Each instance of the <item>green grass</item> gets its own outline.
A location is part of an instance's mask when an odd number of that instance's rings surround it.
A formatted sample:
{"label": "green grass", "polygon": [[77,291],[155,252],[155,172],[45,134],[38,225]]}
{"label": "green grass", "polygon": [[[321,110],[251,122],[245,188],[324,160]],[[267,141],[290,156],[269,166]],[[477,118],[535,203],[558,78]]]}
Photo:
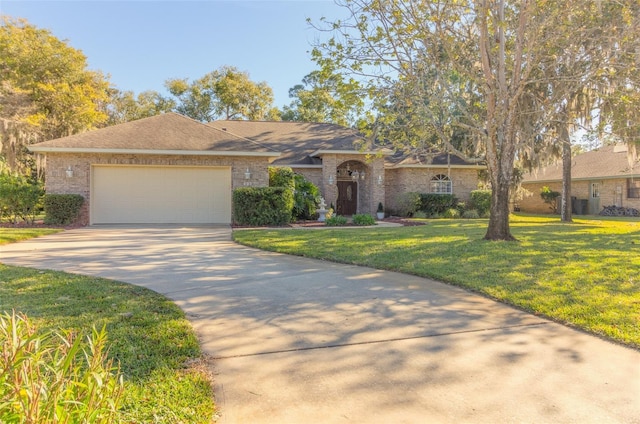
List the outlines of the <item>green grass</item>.
{"label": "green grass", "polygon": [[491,242],[482,240],[487,227],[487,220],[429,220],[427,225],[415,227],[325,230],[319,231],[287,230],[234,230],[234,239],[240,243],[268,250],[407,273],[432,278],[463,287],[501,301],[634,347],[640,347],[640,221],[627,219],[576,219],[573,224],[561,223],[557,217],[512,216],[512,232],[519,242]]}
{"label": "green grass", "polygon": [[26,240],[31,238],[38,237],[44,235],[53,234],[62,231],[61,229],[51,228],[10,228],[0,227],[0,245],[5,244]]}
{"label": "green grass", "polygon": [[[0,265],[0,311],[15,310],[27,314],[40,329],[69,329],[88,334],[94,324],[98,328],[106,326],[109,342],[109,356],[119,362],[125,381],[125,389],[120,419],[127,423],[211,423],[215,412],[211,382],[195,334],[183,313],[174,303],[157,293],[140,287],[108,280],[50,271]],[[7,229],[0,229],[0,235],[4,238]]]}

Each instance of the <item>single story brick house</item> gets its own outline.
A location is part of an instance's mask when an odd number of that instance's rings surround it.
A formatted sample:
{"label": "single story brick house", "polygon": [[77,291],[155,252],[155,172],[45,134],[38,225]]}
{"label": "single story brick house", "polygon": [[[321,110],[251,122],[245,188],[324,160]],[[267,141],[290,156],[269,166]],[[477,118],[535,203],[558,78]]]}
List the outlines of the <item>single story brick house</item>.
{"label": "single story brick house", "polygon": [[392,154],[385,149],[362,149],[364,139],[353,130],[336,125],[293,122],[221,121],[202,123],[175,113],[159,115],[29,146],[29,150],[46,157],[45,179],[47,193],[80,194],[86,199],[81,218],[82,224],[155,223],[229,224],[232,219],[232,191],[239,187],[268,185],[268,167],[273,166],[291,167],[295,172],[303,175],[319,187],[328,205],[334,204],[339,214],[375,213],[379,201],[393,210],[399,194],[408,191],[450,193],[465,201],[478,184],[478,171],[484,166],[466,163],[458,157],[443,154],[429,160]]}
{"label": "single story brick house", "polygon": [[[640,161],[629,154],[627,146],[622,144],[605,146],[598,149],[577,155],[573,158],[572,171],[571,195],[574,199],[573,206],[573,212],[579,214],[598,214],[604,207],[612,205],[640,209]],[[547,167],[525,176],[521,186],[529,192],[519,204],[521,211],[533,213],[550,213],[549,206],[543,202],[539,194],[542,187],[548,186],[551,190],[561,192],[562,188],[562,163]]]}

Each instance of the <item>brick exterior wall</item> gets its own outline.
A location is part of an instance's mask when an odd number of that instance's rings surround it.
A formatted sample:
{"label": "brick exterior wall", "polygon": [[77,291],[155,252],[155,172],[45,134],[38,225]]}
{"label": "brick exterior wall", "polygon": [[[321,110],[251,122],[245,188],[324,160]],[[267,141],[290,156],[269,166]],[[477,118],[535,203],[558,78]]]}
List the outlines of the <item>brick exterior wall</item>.
{"label": "brick exterior wall", "polygon": [[[231,167],[232,175],[232,189],[248,186],[268,186],[268,171],[269,163],[267,157],[140,155],[132,154],[48,153],[46,161],[46,189],[47,193],[68,194],[81,194],[85,199],[79,223],[87,226],[89,222],[91,175],[91,165],[186,166],[224,166]],[[365,171],[365,179],[358,179],[358,213],[375,214],[379,202],[383,203],[386,209],[394,209],[400,193],[411,191],[425,193],[429,192],[429,181],[437,174],[447,174],[447,168],[410,168],[384,169],[384,158],[376,157],[368,160],[361,154],[324,154],[322,168],[300,168],[292,167],[293,171],[303,175],[318,187],[327,204],[337,204],[337,169],[344,167],[347,162],[352,163],[351,169]],[[477,169],[451,169],[450,173],[453,184],[453,194],[461,200],[467,201],[471,191],[476,189],[478,184]],[[65,171],[69,166],[73,171],[73,177],[68,178]],[[245,180],[245,172],[248,168],[251,173],[251,180]],[[334,178],[331,184],[329,180],[330,175]],[[382,176],[380,183],[378,176]]]}
{"label": "brick exterior wall", "polygon": [[[384,189],[384,185],[377,183],[378,176],[382,175],[384,180],[384,158],[374,158],[370,160],[366,160],[362,154],[324,154],[322,157],[322,168],[297,168],[293,167],[293,171],[303,175],[318,187],[327,205],[336,205],[338,194],[336,183],[338,179],[337,170],[345,166],[347,162],[353,163],[352,169],[365,172],[365,179],[358,179],[358,194],[357,213],[375,214],[379,202],[384,202],[385,196]],[[329,177],[331,176],[333,180],[330,182]]]}
{"label": "brick exterior wall", "polygon": [[[589,210],[585,214],[597,214],[606,206],[614,205],[634,208],[640,210],[640,198],[628,198],[627,186],[628,187],[627,179],[603,179],[605,180],[582,181],[572,181],[571,196],[580,199],[587,199],[589,203]],[[539,194],[543,186],[548,186],[552,191],[562,192],[562,182],[549,182],[547,183],[523,183],[522,186],[527,192],[522,200],[518,203],[522,212],[548,214],[552,212],[548,205],[543,202]],[[591,197],[591,183],[598,183],[599,187],[599,199],[594,200]]]}
{"label": "brick exterior wall", "polygon": [[[268,157],[243,157],[195,156],[104,154],[83,154],[49,153],[46,158],[45,187],[47,193],[58,194],[81,194],[85,199],[78,223],[82,225],[89,225],[91,174],[91,165],[150,165],[173,166],[224,166],[231,167],[232,173],[232,190],[239,187],[250,186],[268,186]],[[73,171],[73,177],[69,178],[66,175],[66,170],[69,166]],[[245,172],[248,168],[252,174],[250,180],[245,180]]]}
{"label": "brick exterior wall", "polygon": [[477,189],[478,185],[478,169],[467,169],[453,168],[449,171],[447,167],[439,168],[416,168],[403,168],[387,169],[385,183],[386,192],[385,201],[388,208],[392,210],[396,210],[401,194],[407,192],[430,193],[430,182],[432,178],[439,174],[450,175],[453,193],[460,201],[469,201],[470,197],[470,192]]}

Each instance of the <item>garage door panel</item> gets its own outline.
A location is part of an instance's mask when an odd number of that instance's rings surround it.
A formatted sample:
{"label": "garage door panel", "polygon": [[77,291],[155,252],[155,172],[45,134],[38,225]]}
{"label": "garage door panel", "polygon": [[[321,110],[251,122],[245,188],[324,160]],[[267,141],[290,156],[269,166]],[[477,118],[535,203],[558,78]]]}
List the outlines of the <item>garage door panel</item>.
{"label": "garage door panel", "polygon": [[94,166],[92,174],[91,219],[94,223],[229,223],[231,219],[231,172],[229,168],[213,167],[164,167],[142,166]]}

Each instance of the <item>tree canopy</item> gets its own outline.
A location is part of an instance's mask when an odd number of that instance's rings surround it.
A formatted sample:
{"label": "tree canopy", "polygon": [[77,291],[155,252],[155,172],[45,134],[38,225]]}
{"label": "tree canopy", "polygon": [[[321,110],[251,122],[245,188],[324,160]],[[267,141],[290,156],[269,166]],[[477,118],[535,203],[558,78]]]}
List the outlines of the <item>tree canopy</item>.
{"label": "tree canopy", "polygon": [[0,21],[0,128],[1,152],[12,169],[24,172],[31,166],[25,147],[31,143],[70,135],[96,127],[108,120],[103,106],[109,99],[109,81],[100,73],[87,69],[87,61],[82,52],[68,45],[66,41],[59,40],[47,30],[39,29],[23,20],[4,18]]}
{"label": "tree canopy", "polygon": [[130,91],[122,91],[115,89],[111,93],[109,104],[107,106],[107,112],[109,116],[107,125],[113,125],[156,115],[173,110],[176,105],[174,101],[163,96],[158,92],[151,90],[142,92],[136,96],[134,92]]}
{"label": "tree canopy", "polygon": [[353,78],[347,79],[327,68],[314,71],[304,77],[301,84],[296,85],[289,90],[289,97],[293,99],[289,106],[284,107],[282,113],[282,120],[289,121],[314,122],[332,123],[344,126],[350,126],[354,124],[364,108],[364,99],[360,92],[358,83]]}
{"label": "tree canopy", "polygon": [[279,116],[277,110],[273,106],[273,92],[266,82],[253,82],[248,73],[231,66],[224,66],[219,69],[215,70],[192,82],[185,79],[168,79],[165,84],[167,89],[176,99],[175,111],[197,120],[205,122],[219,119],[236,120],[240,119],[255,120],[275,119]]}

